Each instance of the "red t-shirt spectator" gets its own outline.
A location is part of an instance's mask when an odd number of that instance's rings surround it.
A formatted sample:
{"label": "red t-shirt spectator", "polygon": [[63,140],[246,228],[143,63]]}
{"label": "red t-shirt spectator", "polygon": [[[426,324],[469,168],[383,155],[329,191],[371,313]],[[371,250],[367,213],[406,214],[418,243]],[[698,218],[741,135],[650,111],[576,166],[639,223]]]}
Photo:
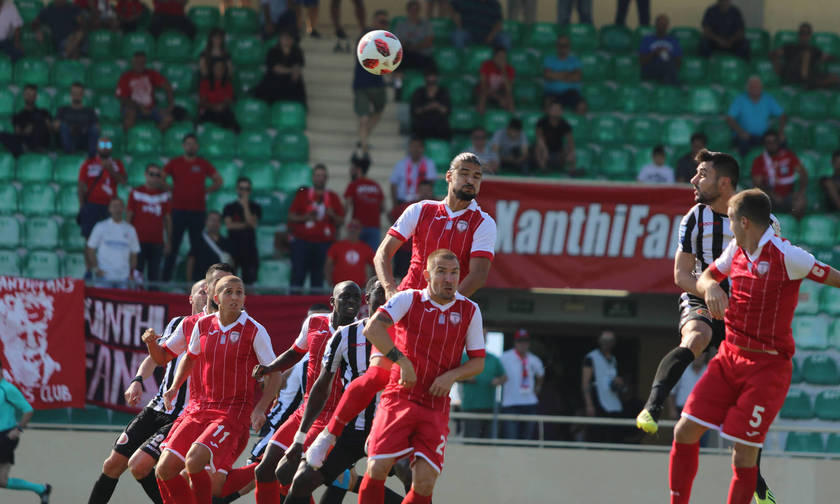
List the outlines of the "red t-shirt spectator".
{"label": "red t-shirt spectator", "polygon": [[345,190],[344,197],[352,202],[353,208],[353,213],[352,218],[358,220],[363,227],[380,227],[380,220],[384,198],[384,194],[378,183],[366,177],[361,177],[352,180]]}
{"label": "red t-shirt spectator", "polygon": [[486,75],[491,90],[496,90],[505,82],[505,73],[507,74],[507,79],[513,80],[515,72],[511,65],[507,65],[506,72],[504,72],[499,68],[493,60],[487,60],[480,66],[480,75],[484,78]]}
{"label": "red t-shirt spectator", "polygon": [[185,12],[185,3],[177,0],[154,0],[154,12],[157,13],[178,16],[183,16]]}
{"label": "red t-shirt spectator", "polygon": [[128,19],[132,19],[142,14],[144,10],[143,5],[139,0],[118,0],[115,8],[118,18],[125,20]]}
{"label": "red t-shirt spectator", "polygon": [[[85,184],[87,192],[86,202],[104,205],[108,205],[113,197],[117,196],[117,182],[112,178],[110,174],[102,165],[102,159],[98,156],[87,160],[81,165],[78,180]],[[111,160],[116,166],[119,173],[125,176],[126,172],[121,161],[111,158]]]}
{"label": "red t-shirt spectator", "polygon": [[752,166],[752,174],[753,178],[763,178],[766,182],[767,186],[778,196],[783,198],[789,195],[793,191],[797,177],[796,167],[800,165],[800,161],[791,150],[781,149],[772,157],[765,151],[754,160]]}
{"label": "red t-shirt spectator", "polygon": [[117,98],[129,98],[142,106],[146,107],[153,106],[155,102],[154,95],[154,89],[158,87],[162,87],[166,81],[164,77],[157,71],[151,69],[147,69],[142,72],[136,72],[132,70],[128,70],[122,74],[118,82],[116,93]]}
{"label": "red t-shirt spectator", "polygon": [[155,190],[144,185],[133,189],[129,195],[127,209],[133,214],[131,223],[135,229],[140,243],[163,244],[164,217],[170,213],[171,207],[170,194],[165,190]]}
{"label": "red t-shirt spectator", "polygon": [[199,157],[189,160],[183,156],[171,159],[164,167],[165,175],[171,176],[173,180],[171,208],[175,210],[204,211],[206,207],[206,179],[216,174],[216,170],[211,163],[204,159]]}
{"label": "red t-shirt spectator", "polygon": [[300,222],[292,224],[292,233],[295,238],[307,241],[320,243],[334,241],[336,234],[335,224],[332,219],[326,215],[326,207],[331,209],[340,216],[344,216],[344,209],[339,197],[335,192],[326,190],[321,196],[317,195],[315,189],[311,187],[301,187],[296,194],[289,211],[298,214],[307,214],[315,210],[318,216],[316,220]]}
{"label": "red t-shirt spectator", "polygon": [[360,241],[353,243],[347,240],[341,240],[333,244],[329,249],[326,256],[332,260],[334,265],[331,278],[333,285],[346,280],[350,280],[361,286],[365,285],[367,278],[367,273],[366,266],[373,266],[374,251],[366,244]]}
{"label": "red t-shirt spectator", "polygon": [[202,99],[213,105],[219,104],[232,99],[234,95],[232,84],[228,81],[223,83],[209,79],[203,79],[200,84],[199,94],[201,99]]}

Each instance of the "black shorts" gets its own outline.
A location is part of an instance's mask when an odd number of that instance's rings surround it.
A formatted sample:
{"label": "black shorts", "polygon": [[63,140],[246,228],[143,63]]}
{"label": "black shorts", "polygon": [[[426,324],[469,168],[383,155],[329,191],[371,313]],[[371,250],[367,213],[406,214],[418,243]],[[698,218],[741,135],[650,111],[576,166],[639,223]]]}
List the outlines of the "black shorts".
{"label": "black shorts", "polygon": [[347,469],[353,467],[357,461],[365,457],[365,444],[368,433],[364,431],[357,430],[352,429],[345,429],[342,434],[337,440],[335,445],[326,458],[323,465],[318,471],[322,476],[326,484],[330,484]]}
{"label": "black shorts", "polygon": [[3,431],[0,431],[0,464],[14,464],[14,451],[18,445],[19,439],[12,440],[8,438],[8,434],[15,428]]}
{"label": "black shorts", "polygon": [[113,450],[129,459],[139,448],[157,460],[161,455],[160,445],[166,437],[176,417],[170,414],[162,413],[146,406],[137,416],[135,416],[116,440]]}
{"label": "black shorts", "polygon": [[699,320],[709,325],[712,330],[712,338],[709,346],[718,347],[721,342],[725,339],[725,326],[724,321],[716,319],[712,317],[708,308],[703,300],[687,293],[682,293],[679,300],[680,315],[679,326],[680,332],[686,323],[692,320]]}

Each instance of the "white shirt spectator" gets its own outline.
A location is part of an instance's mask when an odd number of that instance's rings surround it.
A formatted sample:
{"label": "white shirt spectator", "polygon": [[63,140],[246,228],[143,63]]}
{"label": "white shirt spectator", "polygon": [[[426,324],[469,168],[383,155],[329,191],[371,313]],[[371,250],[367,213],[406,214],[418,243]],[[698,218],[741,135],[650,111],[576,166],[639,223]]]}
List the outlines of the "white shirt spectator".
{"label": "white shirt spectator", "polygon": [[657,165],[652,163],[644,166],[640,172],[637,179],[639,182],[655,184],[670,184],[675,182],[674,170],[670,166],[664,165]]}
{"label": "white shirt spectator", "polygon": [[23,21],[13,0],[3,0],[2,7],[0,7],[0,40],[5,40],[13,36],[16,29],[23,26]]}
{"label": "white shirt spectator", "polygon": [[673,389],[671,393],[675,398],[675,403],[678,408],[682,408],[685,404],[689,395],[697,382],[702,376],[705,371],[707,366],[703,365],[697,372],[692,364],[685,371]]}
{"label": "white shirt spectator", "polygon": [[99,222],[95,225],[86,245],[90,248],[96,250],[97,266],[103,272],[105,280],[118,281],[124,281],[128,279],[131,273],[130,262],[130,254],[140,252],[139,241],[134,227],[125,221],[115,222],[112,218]]}
{"label": "white shirt spectator", "polygon": [[390,178],[390,183],[396,186],[397,200],[404,202],[412,202],[417,200],[417,191],[419,183],[424,180],[435,180],[437,177],[435,162],[424,156],[417,162],[413,162],[409,156],[396,163]]}
{"label": "white shirt spectator", "polygon": [[498,162],[498,157],[497,153],[493,150],[491,142],[486,142],[484,150],[480,150],[476,148],[475,144],[471,143],[467,151],[473,153],[478,156],[483,166],[493,162]]}
{"label": "white shirt spectator", "polygon": [[509,349],[502,354],[501,361],[508,379],[503,386],[502,407],[538,404],[538,399],[535,392],[535,378],[544,376],[544,367],[542,361],[535,355],[529,352],[525,356],[524,362],[515,349]]}

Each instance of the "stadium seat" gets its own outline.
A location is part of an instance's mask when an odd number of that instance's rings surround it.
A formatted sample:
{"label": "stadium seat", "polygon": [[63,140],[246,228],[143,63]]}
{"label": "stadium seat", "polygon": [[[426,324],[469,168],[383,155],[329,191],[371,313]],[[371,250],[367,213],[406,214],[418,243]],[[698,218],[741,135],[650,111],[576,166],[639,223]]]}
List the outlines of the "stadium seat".
{"label": "stadium seat", "polygon": [[779,222],[782,236],[794,243],[798,242],[799,238],[799,220],[789,214],[774,214]]}
{"label": "stadium seat", "polygon": [[[541,62],[539,59],[539,53],[529,48],[514,48],[509,52],[507,57],[510,65],[514,68],[516,77],[515,82],[523,78],[531,77],[532,78],[542,76]],[[583,63],[583,53],[581,59]],[[588,55],[593,53],[585,53]]]}
{"label": "stadium seat", "polygon": [[259,32],[259,21],[257,16],[257,12],[253,9],[244,7],[228,7],[225,11],[223,21],[225,32],[229,34],[253,34]]}
{"label": "stadium seat", "polygon": [[267,124],[269,119],[268,113],[269,109],[268,105],[264,102],[260,100],[248,97],[244,97],[236,101],[234,108],[234,112],[241,127],[246,129],[250,127],[264,128]]}
{"label": "stadium seat", "polygon": [[797,357],[794,357],[791,359],[792,363],[792,372],[791,383],[801,383],[803,380],[801,366]]}
{"label": "stadium seat", "polygon": [[20,212],[27,216],[52,215],[55,211],[56,192],[50,185],[42,183],[25,185],[19,194],[19,208]]}
{"label": "stadium seat", "polygon": [[453,75],[457,74],[462,70],[461,63],[461,52],[457,48],[450,46],[442,46],[434,49],[432,56],[441,75]]}
{"label": "stadium seat", "polygon": [[16,165],[17,175],[17,179],[23,182],[49,182],[52,178],[52,162],[47,154],[42,154],[28,153],[20,156],[17,161]]}
{"label": "stadium seat", "polygon": [[13,78],[13,71],[14,67],[10,59],[5,55],[0,55],[0,84],[6,85],[12,82]]}
{"label": "stadium seat", "polygon": [[170,62],[161,68],[161,73],[171,84],[175,93],[181,94],[194,92],[196,89],[196,71],[188,65],[178,64]]}
{"label": "stadium seat", "polygon": [[666,145],[673,147],[687,147],[690,143],[690,136],[695,131],[696,127],[695,123],[689,119],[685,118],[673,118],[665,121],[663,125],[663,140]]}
{"label": "stadium seat", "polygon": [[454,24],[451,19],[443,17],[429,18],[429,23],[431,24],[434,34],[434,41],[436,45],[442,45],[444,46],[452,44],[452,34],[454,30]]}
{"label": "stadium seat", "polygon": [[238,156],[244,160],[248,161],[267,160],[271,157],[271,153],[272,141],[269,135],[262,129],[252,129],[241,132],[238,136],[237,141],[237,148]]}
{"label": "stadium seat", "polygon": [[18,210],[18,190],[14,185],[7,183],[3,184],[0,184],[0,215],[15,214]]}
{"label": "stadium seat", "polygon": [[301,133],[281,133],[276,137],[272,152],[278,161],[283,162],[307,162],[309,158],[309,141],[305,134]]}
{"label": "stadium seat", "polygon": [[797,95],[793,105],[793,109],[789,114],[811,120],[818,120],[826,118],[828,110],[826,106],[829,101],[831,96],[827,93],[822,91],[802,91]]}
{"label": "stadium seat", "polygon": [[79,171],[81,166],[87,158],[82,154],[62,154],[57,157],[53,164],[53,181],[59,184],[74,184],[78,181]]}
{"label": "stadium seat", "polygon": [[[566,113],[563,117],[569,124],[572,128],[572,133],[576,143],[588,141],[591,137],[592,130],[590,126],[590,120],[588,116],[571,113]],[[536,119],[537,121],[542,117],[541,113]],[[536,125],[536,121],[534,121],[534,126]]]}
{"label": "stadium seat", "polygon": [[241,169],[237,163],[231,158],[210,158],[209,160],[222,178],[223,182],[222,189],[232,189],[236,187],[236,181],[240,174]]}
{"label": "stadium seat", "polygon": [[670,35],[675,37],[679,42],[684,54],[687,55],[693,55],[697,54],[699,44],[701,37],[700,31],[693,27],[684,26],[680,27],[676,27],[671,30]]}
{"label": "stadium seat", "polygon": [[581,93],[587,104],[590,111],[599,112],[609,111],[614,109],[614,97],[615,91],[612,87],[602,83],[598,84],[592,83],[581,88]]}
{"label": "stadium seat", "polygon": [[470,75],[477,75],[482,64],[486,61],[492,58],[492,48],[487,46],[471,46],[466,48],[461,62],[462,66],[461,71],[465,72]]}
{"label": "stadium seat", "polygon": [[800,239],[804,244],[816,247],[828,247],[836,245],[837,235],[837,221],[834,216],[827,214],[806,215],[802,218],[800,226]]}
{"label": "stadium seat", "polygon": [[126,152],[133,156],[151,156],[159,154],[162,141],[162,137],[160,132],[154,124],[149,122],[143,122],[137,124],[127,132],[126,143]]}
{"label": "stadium seat", "polygon": [[12,154],[8,152],[0,152],[0,181],[10,181],[15,179],[15,160]]}
{"label": "stadium seat", "polygon": [[186,120],[197,119],[198,113],[198,99],[196,95],[186,94],[175,95],[174,102],[175,106],[183,108],[186,111]]}
{"label": "stadium seat", "polygon": [[147,56],[147,61],[152,61],[155,57],[155,41],[151,34],[143,30],[137,30],[123,35],[120,51],[121,58],[130,61],[135,53],[142,50]]}
{"label": "stadium seat", "polygon": [[280,193],[283,197],[279,197],[277,192],[255,192],[252,197],[253,201],[261,206],[262,214],[261,224],[274,225],[283,223],[286,219],[288,207],[285,203],[286,199],[284,194]]}
{"label": "stadium seat", "polygon": [[[502,26],[502,30],[510,39],[512,47],[518,47],[525,34],[525,25],[515,20],[509,19],[505,19]],[[394,26],[394,22],[392,19],[392,27]]]}
{"label": "stadium seat", "polygon": [[812,406],[810,395],[802,389],[790,389],[778,417],[786,419],[809,419],[814,417],[814,412]]}
{"label": "stadium seat", "polygon": [[823,287],[822,284],[814,282],[803,282],[799,290],[798,303],[795,310],[796,315],[812,315],[817,314],[820,310],[820,295]]}
{"label": "stadium seat", "polygon": [[192,6],[188,12],[188,17],[194,24],[200,33],[205,33],[214,27],[219,26],[220,22],[220,14],[218,8],[214,6]]}
{"label": "stadium seat", "polygon": [[673,114],[677,111],[681,110],[684,98],[682,90],[674,86],[656,86],[653,91],[651,101],[651,110],[656,113],[669,115]]}
{"label": "stadium seat", "polygon": [[644,113],[648,111],[650,99],[650,92],[647,87],[636,85],[621,85],[617,90],[616,96],[617,102],[617,110],[630,114]]}
{"label": "stadium seat", "polygon": [[[207,196],[207,210],[215,210],[221,213],[226,205],[237,199],[237,194],[233,191],[217,191]],[[189,244],[189,240],[185,240],[186,243],[182,242],[181,248],[179,251],[179,256],[186,256],[189,251],[190,246]]]}
{"label": "stadium seat", "polygon": [[287,260],[268,259],[260,262],[258,273],[258,277],[256,285],[262,287],[284,287],[289,285],[291,265]]}
{"label": "stadium seat", "polygon": [[818,151],[830,153],[840,148],[840,127],[830,123],[821,121],[812,123],[809,128],[810,132],[810,137],[812,141],[811,146]]}
{"label": "stadium seat", "polygon": [[14,66],[14,81],[19,86],[23,86],[26,84],[34,84],[38,86],[47,86],[50,81],[50,65],[43,59],[25,57],[18,60]]}
{"label": "stadium seat", "polygon": [[120,100],[112,94],[97,93],[94,98],[93,105],[96,110],[100,120],[109,121],[120,121],[122,117],[122,106]]}
{"label": "stadium seat", "polygon": [[154,156],[144,157],[133,157],[130,162],[126,163],[125,165],[127,176],[127,182],[130,187],[137,187],[145,184],[145,172],[146,168],[149,163],[155,163],[162,166],[158,157]]}
{"label": "stadium seat", "polygon": [[38,0],[15,0],[15,4],[24,23],[28,25],[34,21],[44,6],[42,2]]}
{"label": "stadium seat", "polygon": [[59,231],[57,222],[53,219],[49,217],[31,217],[26,220],[25,225],[25,247],[30,250],[37,250],[41,249],[48,250],[56,250],[59,246]]}
{"label": "stadium seat", "polygon": [[[641,69],[638,63],[638,57],[626,54],[618,54],[613,56],[611,63],[611,68],[614,77],[617,82],[625,84],[631,84],[640,82],[641,78]],[[609,66],[606,71],[610,71]]]}
{"label": "stadium seat", "polygon": [[742,88],[747,79],[749,67],[745,64],[743,60],[733,55],[717,55],[710,60],[710,70],[712,82],[727,87],[733,87]]}
{"label": "stadium seat", "polygon": [[246,93],[253,89],[260,81],[263,77],[264,71],[259,67],[243,68],[237,68],[234,74],[234,83],[235,91],[239,93]]}
{"label": "stadium seat", "polygon": [[638,46],[635,42],[634,34],[626,26],[614,25],[605,25],[600,29],[599,36],[599,45],[600,49],[611,53],[623,53],[635,51]]}
{"label": "stadium seat", "polygon": [[820,433],[810,432],[812,433],[789,432],[786,439],[785,446],[785,452],[807,452],[820,453],[824,451],[822,436]]}
{"label": "stadium seat", "polygon": [[[449,124],[452,131],[458,133],[470,133],[478,124],[478,117],[473,107],[453,107],[452,111],[449,116]],[[488,135],[492,135],[493,132],[488,132]]]}
{"label": "stadium seat", "polygon": [[[611,73],[610,68],[612,64],[610,60],[602,54],[597,52],[587,52],[578,54],[578,58],[581,63],[581,78],[586,82],[600,82],[606,80],[611,77]],[[517,81],[519,75],[517,70]]]}
{"label": "stadium seat", "polygon": [[104,94],[104,93],[113,94],[117,86],[118,81],[124,70],[122,66],[117,61],[102,61],[91,64],[88,68],[87,82],[89,82],[89,87],[96,92]]}
{"label": "stadium seat", "polygon": [[[821,310],[833,316],[840,315],[840,297],[834,289],[830,288],[824,288],[821,294]],[[840,325],[835,322],[832,326],[830,334],[832,335],[832,344],[835,348],[840,349]],[[833,338],[839,338],[835,341]]]}
{"label": "stadium seat", "polygon": [[589,51],[596,50],[598,46],[598,36],[596,31],[592,24],[582,23],[573,23],[559,29],[559,32],[567,34],[570,40],[572,51],[577,52]]}
{"label": "stadium seat", "polygon": [[7,276],[21,276],[20,265],[20,260],[17,252],[10,250],[0,250],[0,275]]}
{"label": "stadium seat", "polygon": [[69,89],[71,85],[77,82],[86,83],[86,78],[87,70],[84,64],[79,61],[73,60],[57,60],[52,68],[52,84],[61,89]]}
{"label": "stadium seat", "polygon": [[719,151],[725,151],[729,149],[733,135],[732,131],[726,123],[717,119],[711,119],[704,122],[700,125],[700,130],[707,136],[709,148]]}
{"label": "stadium seat", "polygon": [[158,37],[156,44],[156,54],[159,61],[172,63],[183,62],[189,62],[192,58],[191,42],[189,38],[181,32],[172,30],[167,30]]}
{"label": "stadium seat", "polygon": [[7,87],[7,88],[0,90],[0,116],[6,117],[11,116],[15,113],[15,103],[16,99],[15,94],[12,90]]}
{"label": "stadium seat", "polygon": [[64,255],[61,262],[61,276],[81,279],[85,277],[86,267],[84,254],[80,253],[69,253]]}
{"label": "stadium seat", "polygon": [[813,34],[811,43],[823,52],[833,56],[838,56],[840,52],[840,39],[837,34],[830,32],[817,32]]}
{"label": "stadium seat", "polygon": [[204,128],[198,136],[202,152],[205,156],[212,157],[233,157],[236,153],[236,135],[231,131],[214,125],[206,124]]}
{"label": "stadium seat", "polygon": [[238,66],[257,66],[263,63],[266,54],[265,47],[261,38],[252,34],[242,34],[231,38],[228,44],[228,51],[230,52],[233,63]]}
{"label": "stadium seat", "polygon": [[452,157],[449,142],[445,140],[435,139],[425,139],[425,156],[432,160],[439,171],[445,171]]}
{"label": "stadium seat", "polygon": [[119,41],[119,35],[115,32],[105,29],[93,30],[88,35],[88,56],[94,61],[93,65],[99,64],[96,62],[108,61],[113,60],[116,54]]}
{"label": "stadium seat", "polygon": [[761,78],[765,88],[774,88],[779,85],[780,82],[779,77],[774,68],[771,60],[764,58],[757,58],[752,60],[752,68],[751,73],[756,75]]}
{"label": "stadium seat", "polygon": [[414,71],[410,70],[405,73],[403,81],[403,85],[401,90],[400,97],[402,101],[410,103],[412,96],[417,90],[425,85],[425,81],[423,75]]}
{"label": "stadium seat", "polygon": [[828,437],[826,444],[826,452],[835,454],[840,453],[840,435],[835,433],[831,433]]}
{"label": "stadium seat", "polygon": [[292,194],[301,187],[311,185],[311,169],[306,163],[288,162],[281,164],[277,182],[277,188],[281,191]]}
{"label": "stadium seat", "polygon": [[814,354],[809,356],[804,360],[802,370],[802,375],[805,382],[817,385],[835,385],[840,384],[840,371],[834,358],[829,355],[823,354]]}
{"label": "stadium seat", "polygon": [[759,28],[747,28],[745,31],[745,36],[750,46],[750,52],[751,58],[761,57],[766,56],[769,50],[770,40],[768,32]]}
{"label": "stadium seat", "polygon": [[[467,77],[447,78],[441,80],[441,85],[447,88],[449,92],[452,106],[464,106],[473,104],[474,90],[477,81],[473,78],[468,76]],[[536,82],[531,79],[514,79],[514,97],[516,100],[517,84],[527,84]],[[542,88],[540,85],[537,97],[528,97],[527,100],[522,102],[522,106],[528,106],[534,99],[542,97]]]}
{"label": "stadium seat", "polygon": [[816,415],[819,419],[833,421],[840,420],[840,391],[836,390],[827,390],[819,393],[815,399],[814,408]]}
{"label": "stadium seat", "polygon": [[0,248],[16,248],[22,244],[22,236],[20,223],[16,217],[9,215],[2,215],[0,218]]}
{"label": "stadium seat", "polygon": [[797,31],[791,30],[779,30],[774,34],[773,39],[773,43],[772,45],[773,49],[777,49],[787,44],[796,43],[798,39],[798,35]]}
{"label": "stadium seat", "polygon": [[662,123],[656,118],[644,116],[636,116],[628,121],[626,125],[626,135],[628,143],[646,145],[651,145],[660,141],[662,132]]}
{"label": "stadium seat", "polygon": [[[611,114],[609,115],[603,115],[590,119],[590,137],[594,142],[605,145],[611,145],[623,143],[625,139],[624,136],[625,129],[623,120],[619,117]],[[604,155],[602,152],[602,159]]]}
{"label": "stadium seat", "polygon": [[[525,35],[524,46],[540,49],[553,49],[558,35],[556,24],[548,22],[534,22]],[[573,45],[573,50],[577,52],[582,52],[583,48],[577,47]]]}
{"label": "stadium seat", "polygon": [[684,110],[687,113],[708,115],[720,113],[722,108],[720,92],[709,86],[699,86],[690,89],[685,104],[686,106]]}
{"label": "stadium seat", "polygon": [[483,118],[483,126],[488,133],[491,135],[497,131],[506,127],[512,116],[512,114],[506,110],[496,109],[487,109]]}
{"label": "stadium seat", "polygon": [[591,179],[596,177],[599,167],[598,162],[599,160],[597,151],[590,146],[586,145],[582,145],[578,146],[576,143],[575,154],[576,160],[575,164],[577,169],[583,173],[583,177],[586,178]]}
{"label": "stadium seat", "polygon": [[271,109],[271,123],[278,131],[289,132],[303,132],[306,128],[306,109],[301,103],[288,101],[274,103]]}
{"label": "stadium seat", "polygon": [[77,189],[77,186],[73,184],[68,184],[61,187],[58,193],[56,201],[56,213],[63,218],[75,218],[79,211],[79,201]]}
{"label": "stadium seat", "polygon": [[267,160],[263,162],[250,162],[245,164],[241,171],[241,175],[250,178],[254,191],[270,191],[274,189],[278,170]]}
{"label": "stadium seat", "polygon": [[172,124],[163,135],[162,154],[168,157],[176,157],[184,154],[183,147],[183,140],[186,135],[194,132],[194,127],[191,122],[183,121]]}
{"label": "stadium seat", "polygon": [[798,348],[809,350],[823,350],[828,347],[828,322],[824,317],[803,315],[794,317],[792,326],[794,339]]}
{"label": "stadium seat", "polygon": [[798,120],[791,120],[786,123],[784,130],[788,145],[790,148],[799,149],[799,150],[808,148],[812,142],[810,138],[811,134],[806,124]]}
{"label": "stadium seat", "polygon": [[610,147],[602,150],[600,154],[598,168],[597,172],[600,177],[610,180],[632,180],[635,175],[632,165],[631,154],[628,149],[621,147]]}

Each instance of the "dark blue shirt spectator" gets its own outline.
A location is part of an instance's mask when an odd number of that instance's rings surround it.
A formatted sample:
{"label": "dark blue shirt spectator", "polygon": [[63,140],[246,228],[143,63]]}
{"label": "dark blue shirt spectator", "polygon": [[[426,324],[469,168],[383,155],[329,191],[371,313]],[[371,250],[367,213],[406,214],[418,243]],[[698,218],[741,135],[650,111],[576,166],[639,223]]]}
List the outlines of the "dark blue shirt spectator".
{"label": "dark blue shirt spectator", "polygon": [[675,37],[668,35],[669,18],[662,14],[656,17],[655,26],[655,32],[644,37],[640,44],[639,51],[643,78],[647,80],[655,80],[665,84],[678,85],[678,71],[681,63],[682,51],[679,41]]}

